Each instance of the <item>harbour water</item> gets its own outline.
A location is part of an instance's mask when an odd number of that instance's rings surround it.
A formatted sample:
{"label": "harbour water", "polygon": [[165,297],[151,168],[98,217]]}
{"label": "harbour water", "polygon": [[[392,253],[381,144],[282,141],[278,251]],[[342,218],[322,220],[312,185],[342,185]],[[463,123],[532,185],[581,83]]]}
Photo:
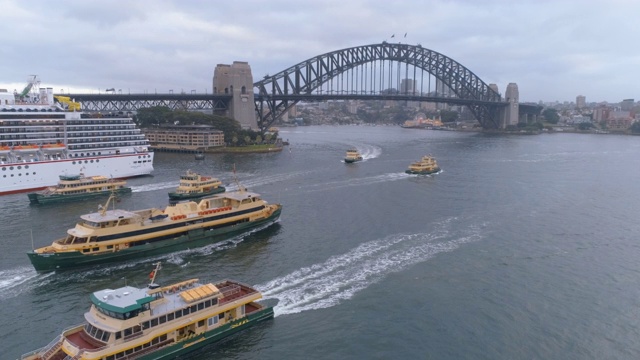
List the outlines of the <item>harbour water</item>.
{"label": "harbour water", "polygon": [[[640,203],[640,137],[569,134],[544,134],[536,136],[502,136],[473,133],[416,130],[379,126],[316,127],[281,128],[281,136],[291,144],[278,154],[208,154],[204,161],[196,161],[192,154],[156,153],[153,176],[128,180],[134,192],[122,198],[117,207],[128,209],[165,206],[180,174],[189,169],[220,178],[229,189],[234,189],[233,165],[240,183],[270,201],[284,204],[281,221],[268,228],[212,246],[137,261],[66,272],[38,274],[32,269],[25,253],[32,248],[48,244],[72,226],[80,214],[97,210],[97,201],[50,206],[30,206],[25,193],[0,197],[0,359],[12,359],[48,343],[63,329],[82,322],[91,291],[128,284],[144,286],[154,262],[162,261],[159,284],[196,277],[205,281],[232,278],[257,286],[269,301],[276,302],[276,318],[188,357],[194,359],[635,359],[640,358],[640,256],[638,211]],[[434,155],[443,171],[433,176],[414,176],[403,173],[409,164],[427,154]],[[342,162],[346,149],[356,146],[365,160],[351,165]]]}

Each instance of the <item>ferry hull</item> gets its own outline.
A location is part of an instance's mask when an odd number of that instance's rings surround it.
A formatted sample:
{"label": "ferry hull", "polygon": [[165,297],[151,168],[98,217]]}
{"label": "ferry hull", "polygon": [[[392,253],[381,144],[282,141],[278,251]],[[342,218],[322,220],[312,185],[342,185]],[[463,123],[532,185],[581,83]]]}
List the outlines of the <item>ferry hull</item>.
{"label": "ferry hull", "polygon": [[208,192],[198,193],[189,193],[191,194],[175,193],[176,192],[169,193],[169,196],[170,200],[178,200],[195,199],[224,192],[227,188],[220,186]]}
{"label": "ferry hull", "polygon": [[267,218],[251,222],[239,223],[211,230],[197,229],[192,230],[187,234],[178,236],[165,240],[150,242],[143,245],[135,246],[110,253],[84,255],[79,252],[44,253],[40,254],[32,251],[27,254],[32,264],[37,271],[50,271],[68,269],[85,266],[123,261],[205,246],[226,240],[232,236],[240,234],[259,227],[270,225],[278,220],[282,209],[278,208],[272,215]]}
{"label": "ferry hull", "polygon": [[[44,204],[59,203],[84,200],[102,196],[108,196],[113,192],[109,191],[99,191],[101,192],[96,192],[80,194],[60,195],[50,195],[48,196],[36,193],[27,194],[31,204],[37,205],[38,204],[42,205]],[[131,188],[120,188],[114,192],[119,195],[128,194],[132,192]]]}
{"label": "ferry hull", "polygon": [[363,160],[361,159],[344,159],[344,162],[347,163],[353,163]]}
{"label": "ferry hull", "polygon": [[214,343],[224,338],[251,327],[263,321],[272,319],[274,316],[273,307],[266,308],[215,329],[178,343],[172,344],[157,350],[152,353],[142,356],[136,359],[143,360],[150,360],[173,359],[178,356],[184,355]]}
{"label": "ferry hull", "polygon": [[408,174],[419,175],[427,175],[436,173],[440,171],[440,168],[438,168],[428,171],[419,171],[407,170],[404,172]]}

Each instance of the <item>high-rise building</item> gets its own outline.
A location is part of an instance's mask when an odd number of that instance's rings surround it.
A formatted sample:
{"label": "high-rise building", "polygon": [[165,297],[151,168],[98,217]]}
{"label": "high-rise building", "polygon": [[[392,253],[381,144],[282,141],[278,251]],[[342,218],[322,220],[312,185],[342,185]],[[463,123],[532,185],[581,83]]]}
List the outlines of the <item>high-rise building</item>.
{"label": "high-rise building", "polygon": [[621,102],[620,107],[622,111],[629,111],[633,108],[634,104],[634,99],[625,99]]}
{"label": "high-rise building", "polygon": [[582,95],[578,95],[576,98],[576,106],[579,110],[580,109],[586,108],[586,97]]}

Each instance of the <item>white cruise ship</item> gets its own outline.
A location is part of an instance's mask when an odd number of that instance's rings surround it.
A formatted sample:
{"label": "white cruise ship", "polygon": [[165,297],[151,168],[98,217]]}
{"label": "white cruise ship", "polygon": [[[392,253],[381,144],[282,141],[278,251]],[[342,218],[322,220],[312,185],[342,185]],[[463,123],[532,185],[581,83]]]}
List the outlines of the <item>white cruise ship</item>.
{"label": "white cruise ship", "polygon": [[82,173],[86,176],[101,175],[116,178],[125,178],[150,174],[153,170],[153,152],[148,151],[148,141],[130,117],[119,115],[84,114],[80,110],[80,106],[67,97],[53,95],[53,88],[41,88],[36,76],[33,77],[23,91],[11,93],[4,89],[0,89],[0,195],[35,190],[55,185],[61,175],[70,175]]}

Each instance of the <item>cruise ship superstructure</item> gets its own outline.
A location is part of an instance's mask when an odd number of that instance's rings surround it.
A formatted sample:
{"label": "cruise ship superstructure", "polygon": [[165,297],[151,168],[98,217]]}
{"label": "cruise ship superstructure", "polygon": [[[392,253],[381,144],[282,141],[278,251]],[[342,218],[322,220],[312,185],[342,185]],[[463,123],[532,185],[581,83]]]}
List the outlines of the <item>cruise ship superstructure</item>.
{"label": "cruise ship superstructure", "polygon": [[5,89],[0,89],[0,195],[35,190],[55,185],[61,175],[72,175],[82,173],[87,176],[104,175],[113,178],[124,178],[150,174],[153,170],[153,152],[148,151],[148,140],[129,116],[108,114],[86,114],[81,112],[79,104],[65,96],[53,96],[53,88],[40,88],[40,83],[34,75],[22,92],[9,92]]}

